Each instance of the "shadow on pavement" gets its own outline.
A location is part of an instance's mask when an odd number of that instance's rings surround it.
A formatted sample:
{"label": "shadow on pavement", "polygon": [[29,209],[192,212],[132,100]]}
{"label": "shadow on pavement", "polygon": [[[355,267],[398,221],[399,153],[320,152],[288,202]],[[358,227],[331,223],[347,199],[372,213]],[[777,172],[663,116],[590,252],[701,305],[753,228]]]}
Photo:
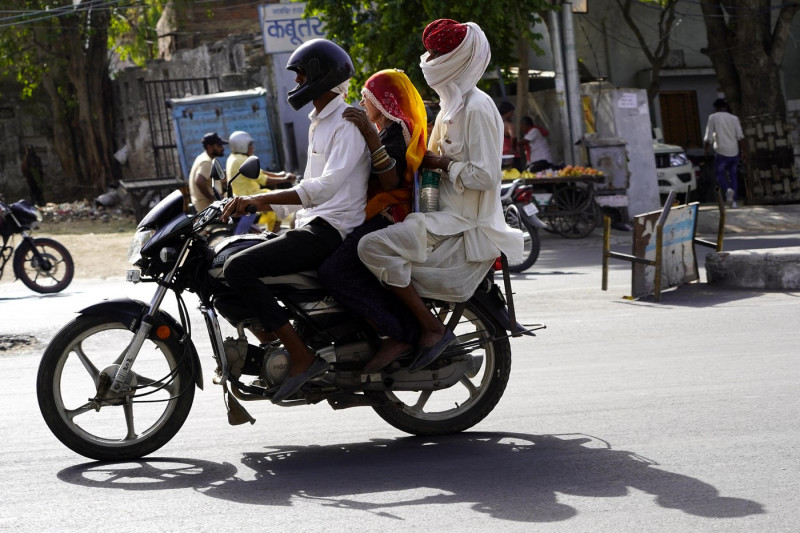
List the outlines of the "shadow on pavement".
{"label": "shadow on pavement", "polygon": [[560,494],[599,498],[622,498],[633,489],[653,495],[658,506],[705,518],[736,518],[765,513],[761,503],[745,499],[721,496],[715,487],[697,479],[657,468],[657,464],[632,452],[613,450],[606,441],[586,435],[537,435],[475,432],[435,438],[409,437],[341,445],[290,447],[271,447],[264,451],[245,453],[242,460],[248,479],[242,479],[233,465],[189,459],[146,459],[118,464],[88,463],[65,469],[58,473],[59,480],[87,487],[130,490],[157,490],[190,488],[211,497],[239,503],[270,506],[291,506],[294,499],[303,499],[331,507],[357,510],[401,520],[391,509],[433,504],[471,504],[473,510],[502,520],[531,523],[564,521],[579,514],[580,508],[558,502]]}

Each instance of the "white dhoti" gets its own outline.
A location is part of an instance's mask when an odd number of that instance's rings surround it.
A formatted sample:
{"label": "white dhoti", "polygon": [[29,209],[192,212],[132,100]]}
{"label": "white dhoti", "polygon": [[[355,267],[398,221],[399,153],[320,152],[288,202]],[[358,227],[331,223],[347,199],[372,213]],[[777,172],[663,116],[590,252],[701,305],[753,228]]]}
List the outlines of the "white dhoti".
{"label": "white dhoti", "polygon": [[367,267],[384,285],[402,287],[412,284],[420,296],[444,301],[463,302],[470,298],[495,260],[467,261],[464,233],[448,236],[441,236],[430,233],[427,229],[425,216],[421,214],[411,214],[402,222],[364,236],[359,243],[358,250],[360,259]]}

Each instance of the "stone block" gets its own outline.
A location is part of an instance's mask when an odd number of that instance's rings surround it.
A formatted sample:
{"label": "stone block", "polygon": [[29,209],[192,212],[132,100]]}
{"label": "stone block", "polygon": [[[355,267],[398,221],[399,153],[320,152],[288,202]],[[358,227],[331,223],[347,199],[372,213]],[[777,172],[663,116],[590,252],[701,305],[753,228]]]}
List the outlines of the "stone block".
{"label": "stone block", "polygon": [[729,252],[715,252],[707,255],[705,263],[708,284],[729,288],[776,290],[800,290],[800,247],[788,247],[753,250],[745,250]]}

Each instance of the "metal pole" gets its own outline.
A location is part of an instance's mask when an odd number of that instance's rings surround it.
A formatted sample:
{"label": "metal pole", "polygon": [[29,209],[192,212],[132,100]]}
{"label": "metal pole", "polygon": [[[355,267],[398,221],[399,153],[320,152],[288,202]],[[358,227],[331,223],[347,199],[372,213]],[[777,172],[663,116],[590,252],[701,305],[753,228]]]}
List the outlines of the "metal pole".
{"label": "metal pole", "polygon": [[562,49],[560,19],[557,13],[551,10],[548,14],[549,20],[549,28],[553,58],[555,78],[555,85],[556,99],[558,107],[563,148],[563,155],[565,164],[573,164],[572,138],[570,130],[570,122],[566,94],[566,84],[564,74],[564,63]]}
{"label": "metal pole", "polygon": [[581,91],[575,43],[575,39],[573,21],[572,4],[571,0],[563,0],[561,12],[561,18],[563,25],[563,43],[564,51],[563,55],[566,74],[567,88],[567,106],[569,110],[571,141],[570,147],[573,157],[573,164],[581,164],[581,148],[575,144],[583,138],[583,114],[580,96]]}

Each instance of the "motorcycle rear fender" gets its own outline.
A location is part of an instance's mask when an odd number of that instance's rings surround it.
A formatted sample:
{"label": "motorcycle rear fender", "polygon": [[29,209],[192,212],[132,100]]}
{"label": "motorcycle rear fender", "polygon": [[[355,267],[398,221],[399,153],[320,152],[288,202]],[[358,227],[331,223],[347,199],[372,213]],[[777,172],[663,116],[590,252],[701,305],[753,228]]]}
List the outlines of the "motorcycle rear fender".
{"label": "motorcycle rear fender", "polygon": [[[500,288],[495,284],[491,283],[487,291],[480,287],[472,296],[472,300],[479,304],[480,308],[489,314],[501,327],[507,331],[511,332],[511,323],[507,307],[502,295]],[[517,322],[516,331],[521,332],[525,330],[525,327]],[[525,335],[536,336],[530,332],[526,332]]]}
{"label": "motorcycle rear fender", "polygon": [[[104,301],[85,308],[78,312],[83,315],[90,315],[99,314],[121,322],[131,331],[135,331],[149,306],[142,301],[125,298],[119,298]],[[174,336],[179,339],[184,337],[185,331],[178,321],[167,313],[160,311],[153,319],[154,323],[153,332],[161,325],[167,326],[172,331]],[[188,353],[192,359],[192,363],[197,370],[194,374],[197,387],[203,390],[203,382],[200,361],[196,348],[189,337],[181,341],[187,343]]]}

